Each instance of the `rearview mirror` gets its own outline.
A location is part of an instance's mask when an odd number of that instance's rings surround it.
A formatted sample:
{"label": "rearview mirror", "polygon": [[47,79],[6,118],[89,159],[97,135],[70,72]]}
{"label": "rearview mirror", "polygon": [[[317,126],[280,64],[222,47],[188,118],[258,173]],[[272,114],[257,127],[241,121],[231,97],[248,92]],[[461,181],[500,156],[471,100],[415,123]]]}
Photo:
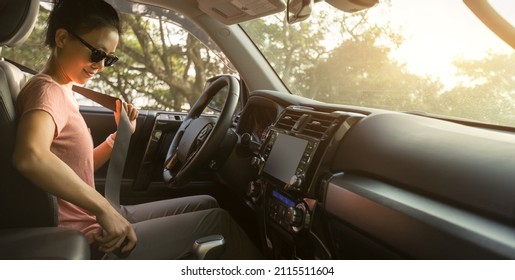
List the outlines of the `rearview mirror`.
{"label": "rearview mirror", "polygon": [[287,22],[290,24],[302,21],[306,19],[311,15],[313,3],[314,3],[314,0],[287,0],[287,10],[286,14],[287,18]]}

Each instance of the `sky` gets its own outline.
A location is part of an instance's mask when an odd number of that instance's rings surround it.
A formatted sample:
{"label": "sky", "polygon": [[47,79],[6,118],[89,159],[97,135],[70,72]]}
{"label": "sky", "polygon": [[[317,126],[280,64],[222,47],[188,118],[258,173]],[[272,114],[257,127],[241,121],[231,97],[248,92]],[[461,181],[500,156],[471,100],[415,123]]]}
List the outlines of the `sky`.
{"label": "sky", "polygon": [[[471,12],[461,0],[392,0],[391,19],[393,25],[400,30],[406,39],[405,43],[393,54],[396,59],[406,64],[411,72],[422,75],[430,75],[438,77],[449,87],[456,83],[452,61],[457,58],[474,59],[481,59],[490,51],[508,53],[513,52],[513,49],[494,34]],[[509,0],[495,0],[493,4],[499,7],[501,12],[510,20],[515,20],[515,1]]]}

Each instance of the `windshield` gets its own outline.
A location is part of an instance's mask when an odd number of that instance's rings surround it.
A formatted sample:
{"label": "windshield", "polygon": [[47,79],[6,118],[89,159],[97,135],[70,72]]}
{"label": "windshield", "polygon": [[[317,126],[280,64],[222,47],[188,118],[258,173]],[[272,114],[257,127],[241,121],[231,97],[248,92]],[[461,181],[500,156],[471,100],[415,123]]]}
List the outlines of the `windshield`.
{"label": "windshield", "polygon": [[[468,119],[495,124],[515,126],[515,56],[512,49],[480,22],[462,1],[436,0],[426,1],[392,0],[382,2],[371,9],[351,14],[342,12],[324,2],[315,4],[312,15],[308,20],[290,25],[285,22],[283,13],[243,23],[242,27],[263,53],[291,93],[326,102],[379,108],[399,111],[422,112]],[[496,1],[492,4],[508,19],[512,19],[515,6],[514,1]]]}

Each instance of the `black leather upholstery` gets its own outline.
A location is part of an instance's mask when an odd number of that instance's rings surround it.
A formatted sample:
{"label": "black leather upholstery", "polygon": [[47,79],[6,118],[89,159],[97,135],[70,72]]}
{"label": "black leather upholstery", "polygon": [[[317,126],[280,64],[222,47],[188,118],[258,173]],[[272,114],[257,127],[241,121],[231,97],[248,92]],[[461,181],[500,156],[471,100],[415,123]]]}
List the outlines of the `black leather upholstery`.
{"label": "black leather upholstery", "polygon": [[[0,134],[0,160],[2,164],[0,170],[0,228],[44,226],[57,226],[57,210],[55,198],[34,186],[14,169],[11,158],[16,136],[16,122],[17,118],[14,104],[14,100],[26,80],[26,76],[16,67],[5,61],[0,61]],[[0,6],[0,43],[13,47],[19,45],[28,36],[23,32],[30,32],[37,16],[37,9],[35,15],[33,4],[37,6],[39,1],[21,0],[4,0]]]}
{"label": "black leather upholstery", "polygon": [[55,198],[33,185],[16,171],[12,164],[11,158],[16,136],[16,114],[12,97],[18,92],[12,92],[9,86],[16,78],[12,77],[12,71],[20,71],[16,69],[8,69],[14,66],[0,60],[0,133],[3,135],[0,138],[0,161],[3,165],[0,169],[0,228],[44,226],[57,226],[57,210]]}

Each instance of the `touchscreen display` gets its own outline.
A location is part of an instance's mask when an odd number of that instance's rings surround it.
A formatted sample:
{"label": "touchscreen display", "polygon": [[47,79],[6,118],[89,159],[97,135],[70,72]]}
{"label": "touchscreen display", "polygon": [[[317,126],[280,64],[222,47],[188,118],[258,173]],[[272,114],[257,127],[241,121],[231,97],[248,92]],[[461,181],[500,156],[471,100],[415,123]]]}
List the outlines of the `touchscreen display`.
{"label": "touchscreen display", "polygon": [[280,133],[277,136],[263,170],[268,174],[285,183],[288,183],[293,175],[294,175],[297,168],[308,143],[308,141],[303,139]]}

